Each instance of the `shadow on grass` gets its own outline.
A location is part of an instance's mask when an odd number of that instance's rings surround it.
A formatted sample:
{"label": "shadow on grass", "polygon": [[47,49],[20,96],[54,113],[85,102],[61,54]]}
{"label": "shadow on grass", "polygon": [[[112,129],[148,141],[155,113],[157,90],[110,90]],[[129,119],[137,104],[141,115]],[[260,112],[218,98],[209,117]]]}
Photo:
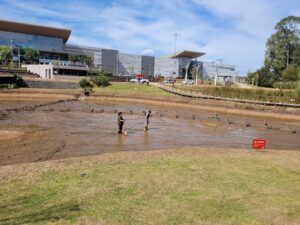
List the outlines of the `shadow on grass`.
{"label": "shadow on grass", "polygon": [[[80,214],[80,206],[75,203],[63,203],[63,204],[44,207],[41,205],[31,210],[30,208],[26,209],[25,207],[20,208],[16,207],[4,210],[7,213],[3,213],[0,219],[0,224],[15,224],[17,225],[22,224],[39,223],[54,222],[58,222],[61,220],[67,220],[71,221],[76,219]],[[11,204],[15,206],[17,204]],[[3,204],[1,207],[5,207]]]}

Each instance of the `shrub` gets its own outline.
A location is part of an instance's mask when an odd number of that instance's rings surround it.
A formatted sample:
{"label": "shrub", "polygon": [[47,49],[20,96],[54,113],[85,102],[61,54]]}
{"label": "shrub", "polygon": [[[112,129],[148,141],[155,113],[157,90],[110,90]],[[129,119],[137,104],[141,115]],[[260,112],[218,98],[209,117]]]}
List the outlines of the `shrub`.
{"label": "shrub", "polygon": [[16,87],[25,87],[26,85],[26,84],[21,76],[16,73],[13,74],[13,75],[15,79],[15,83]]}
{"label": "shrub", "polygon": [[273,85],[274,88],[283,89],[296,89],[298,85],[298,83],[296,82],[275,82]]}
{"label": "shrub", "polygon": [[103,87],[106,87],[110,85],[109,81],[107,77],[103,75],[98,75],[100,76],[94,76],[92,79],[93,82],[96,86],[101,87],[99,86]]}
{"label": "shrub", "polygon": [[17,85],[15,84],[0,84],[0,89],[13,89],[17,88]]}
{"label": "shrub", "polygon": [[300,83],[299,81],[298,86],[296,90],[296,94],[300,97]]}
{"label": "shrub", "polygon": [[93,85],[90,81],[85,78],[82,78],[79,82],[80,87],[84,89],[86,91],[91,91],[93,87]]}
{"label": "shrub", "polygon": [[295,91],[289,90],[263,89],[260,88],[256,89],[246,89],[230,87],[222,87],[202,86],[191,86],[187,87],[183,87],[181,88],[190,90],[194,91],[197,91],[202,94],[204,95],[220,97],[231,98],[245,99],[250,100],[269,101],[273,101],[290,102],[291,97],[292,98],[298,98],[297,103],[298,103],[300,99],[298,99],[300,95],[300,88],[299,86],[295,93]]}
{"label": "shrub", "polygon": [[295,66],[291,64],[282,72],[282,79],[285,81],[297,81],[298,77],[298,73],[299,69]]}

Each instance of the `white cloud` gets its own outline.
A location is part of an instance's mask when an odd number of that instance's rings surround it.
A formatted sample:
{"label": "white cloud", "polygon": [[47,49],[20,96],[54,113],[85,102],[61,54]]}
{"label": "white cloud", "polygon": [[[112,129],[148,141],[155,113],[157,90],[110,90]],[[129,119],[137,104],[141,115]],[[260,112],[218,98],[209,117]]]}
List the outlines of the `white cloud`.
{"label": "white cloud", "polygon": [[151,54],[157,55],[170,53],[174,51],[174,33],[179,33],[176,49],[198,50],[207,52],[204,59],[212,61],[218,58],[223,58],[225,63],[236,64],[244,74],[247,69],[257,69],[263,62],[266,40],[274,30],[275,23],[289,14],[299,15],[300,7],[297,0],[246,0],[242,1],[232,0],[151,0],[142,0],[112,1],[108,4],[100,1],[65,0],[63,6],[60,1],[39,0],[39,1],[5,0],[0,4],[1,18],[36,23],[54,26],[65,27],[72,29],[70,43],[98,47],[119,49],[121,52]]}
{"label": "white cloud", "polygon": [[143,55],[154,55],[154,50],[152,49],[145,49],[140,53]]}

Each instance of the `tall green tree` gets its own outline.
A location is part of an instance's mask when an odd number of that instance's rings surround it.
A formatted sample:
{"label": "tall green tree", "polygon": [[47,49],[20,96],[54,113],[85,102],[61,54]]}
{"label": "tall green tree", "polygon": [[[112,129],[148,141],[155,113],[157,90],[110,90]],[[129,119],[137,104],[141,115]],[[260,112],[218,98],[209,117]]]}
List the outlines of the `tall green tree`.
{"label": "tall green tree", "polygon": [[292,16],[288,16],[277,23],[275,28],[276,32],[268,39],[266,46],[267,47],[265,59],[265,67],[269,68],[273,72],[277,75],[281,75],[284,70],[291,64],[296,67],[300,67],[300,41],[299,43],[300,35],[299,27],[300,25],[300,17]]}
{"label": "tall green tree", "polygon": [[0,60],[1,64],[7,65],[10,60],[11,62],[12,58],[12,54],[11,49],[7,46],[0,46]]}
{"label": "tall green tree", "polygon": [[69,61],[73,63],[75,66],[76,62],[80,62],[81,60],[81,56],[77,54],[69,54]]}
{"label": "tall green tree", "polygon": [[92,57],[87,55],[83,57],[83,63],[87,65],[89,67],[92,65],[93,61]]}
{"label": "tall green tree", "polygon": [[291,64],[289,65],[288,65],[286,69],[282,72],[281,77],[283,81],[298,81],[298,73],[300,72],[300,68],[299,70],[295,65]]}
{"label": "tall green tree", "polygon": [[26,48],[24,49],[25,55],[24,53],[24,58],[26,62],[27,63],[31,64],[36,63],[38,63],[39,59],[39,51],[36,49],[30,48]]}

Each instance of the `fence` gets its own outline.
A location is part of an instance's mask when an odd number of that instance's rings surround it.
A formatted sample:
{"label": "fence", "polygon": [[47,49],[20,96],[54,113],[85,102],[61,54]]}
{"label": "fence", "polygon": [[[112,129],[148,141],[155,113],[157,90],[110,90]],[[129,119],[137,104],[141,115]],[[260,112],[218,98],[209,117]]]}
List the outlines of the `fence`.
{"label": "fence", "polygon": [[277,96],[262,96],[256,95],[256,98],[261,99],[268,99],[264,101],[250,99],[253,98],[249,95],[242,95],[244,94],[239,95],[239,98],[230,98],[226,97],[216,96],[203,95],[202,93],[198,91],[186,90],[175,87],[164,85],[165,84],[160,84],[160,88],[168,92],[187,97],[197,98],[210,99],[227,101],[243,103],[247,103],[264,105],[277,106],[284,106],[289,107],[300,108],[300,98],[281,97]]}

